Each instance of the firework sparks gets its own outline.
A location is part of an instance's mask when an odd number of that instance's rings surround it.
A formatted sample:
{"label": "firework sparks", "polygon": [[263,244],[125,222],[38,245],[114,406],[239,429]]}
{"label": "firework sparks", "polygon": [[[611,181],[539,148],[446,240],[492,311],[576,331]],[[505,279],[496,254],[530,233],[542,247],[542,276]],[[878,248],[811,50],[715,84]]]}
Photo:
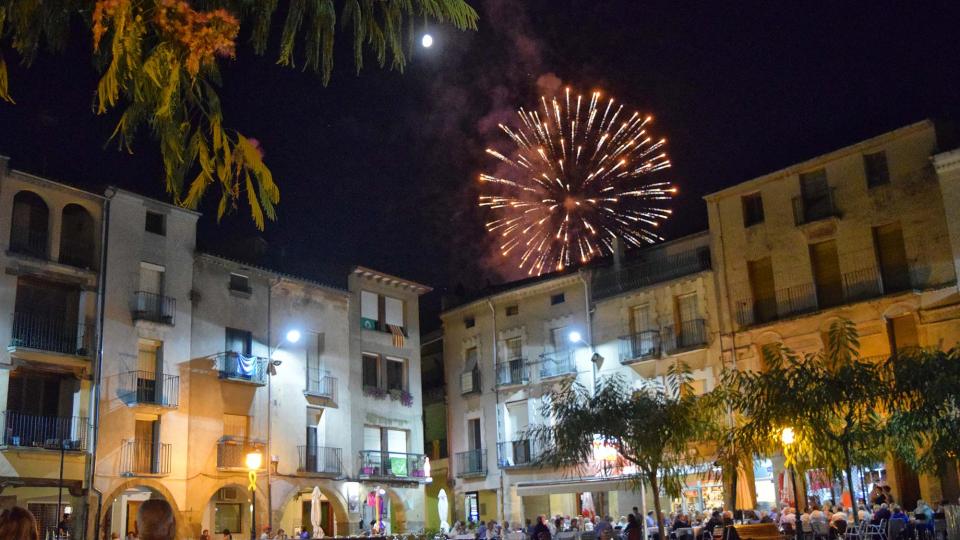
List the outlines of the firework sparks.
{"label": "firework sparks", "polygon": [[496,218],[486,223],[487,231],[500,237],[499,250],[504,257],[515,256],[519,266],[533,276],[563,268],[612,252],[616,238],[637,247],[663,239],[653,231],[672,213],[661,205],[677,192],[669,182],[653,181],[653,173],[671,167],[664,149],[666,139],[657,139],[648,131],[653,117],[627,112],[611,98],[605,102],[597,91],[588,98],[572,97],[568,87],[559,99],[542,97],[537,110],[518,110],[519,127],[499,126],[516,147],[516,154],[511,157],[492,149],[485,151],[502,164],[495,174],[482,173],[479,180],[491,190],[479,197],[479,205],[491,210]]}

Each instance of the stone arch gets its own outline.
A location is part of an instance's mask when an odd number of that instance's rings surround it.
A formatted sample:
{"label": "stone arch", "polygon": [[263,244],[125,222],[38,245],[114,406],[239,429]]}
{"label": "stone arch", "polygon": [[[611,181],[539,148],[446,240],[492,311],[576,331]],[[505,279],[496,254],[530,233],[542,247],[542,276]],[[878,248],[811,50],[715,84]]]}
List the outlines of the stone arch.
{"label": "stone arch", "polygon": [[403,498],[393,489],[389,487],[382,487],[386,492],[390,500],[390,520],[391,526],[390,530],[391,534],[396,534],[407,531],[408,523],[406,512],[406,507]]}
{"label": "stone arch", "polygon": [[101,514],[98,518],[102,535],[106,529],[108,513],[112,510],[113,502],[128,490],[139,488],[145,488],[164,499],[171,505],[176,522],[176,538],[188,538],[190,533],[187,521],[179,508],[175,498],[162,482],[156,479],[148,478],[131,478],[119,484],[103,498],[104,503],[101,510]]}
{"label": "stone arch", "polygon": [[[243,523],[249,523],[249,512],[246,508],[248,499],[249,488],[245,479],[237,477],[228,478],[216,483],[214,487],[210,489],[199,499],[202,503],[200,518],[196,521],[197,529],[191,532],[193,537],[199,537],[203,528],[209,528],[213,533],[214,523],[204,523],[207,509],[221,489],[233,487],[237,489],[239,494],[243,494],[244,509],[241,513]],[[266,481],[258,479],[256,492],[257,526],[258,530],[268,523],[269,510],[267,506],[266,491]],[[241,537],[240,531],[232,531],[236,537]]]}
{"label": "stone arch", "polygon": [[95,235],[94,220],[87,208],[75,203],[65,205],[61,213],[61,225],[58,261],[61,263],[83,268],[93,268],[95,256]]}
{"label": "stone arch", "polygon": [[9,250],[45,259],[48,255],[49,243],[50,215],[48,205],[42,197],[33,191],[23,190],[14,195],[12,217],[9,242]]}
{"label": "stone arch", "polygon": [[[303,493],[312,491],[314,486],[319,487],[321,492],[330,503],[337,536],[347,536],[351,534],[350,528],[351,522],[346,501],[341,492],[337,488],[342,483],[334,483],[330,480],[319,478],[314,479],[308,478],[285,478],[283,482],[276,482],[272,484],[275,501],[283,501],[276,508],[275,515],[282,517],[292,502]],[[333,535],[333,531],[324,531],[328,537]],[[281,518],[277,517],[274,522]]]}

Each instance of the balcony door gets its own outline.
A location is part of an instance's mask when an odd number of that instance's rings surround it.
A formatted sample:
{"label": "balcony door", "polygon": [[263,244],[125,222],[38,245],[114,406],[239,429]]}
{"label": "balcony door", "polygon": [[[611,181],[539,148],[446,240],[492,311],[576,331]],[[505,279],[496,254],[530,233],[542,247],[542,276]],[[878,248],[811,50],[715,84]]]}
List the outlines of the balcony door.
{"label": "balcony door", "polygon": [[842,278],[835,240],[830,240],[809,245],[809,250],[816,291],[818,306],[824,308],[838,305],[843,302],[843,289]]}
{"label": "balcony door", "polygon": [[908,261],[901,227],[899,223],[893,223],[873,228],[874,245],[877,255],[884,292],[887,294],[911,289],[911,284]]}
{"label": "balcony door", "polygon": [[757,322],[767,322],[775,319],[777,315],[777,310],[775,284],[771,258],[766,257],[748,262],[748,274],[752,297],[753,318]]}
{"label": "balcony door", "polygon": [[700,329],[696,322],[699,318],[697,295],[693,293],[676,297],[675,305],[676,327],[676,346],[679,348],[690,346],[699,342]]}
{"label": "balcony door", "polygon": [[134,471],[141,473],[158,473],[159,439],[159,420],[145,420],[137,419],[135,426],[135,442],[133,456]]}
{"label": "balcony door", "polygon": [[138,367],[136,381],[137,403],[160,403],[162,398],[162,374],[163,370],[162,355],[162,342],[144,339],[139,339],[138,344]]}
{"label": "balcony door", "polygon": [[80,321],[80,290],[76,287],[29,277],[18,277],[14,307],[14,320],[12,341],[14,345],[70,354],[76,354],[83,344],[79,325]]}
{"label": "balcony door", "polygon": [[529,406],[527,400],[506,403],[505,432],[508,441],[505,450],[506,465],[511,466],[529,462],[530,454],[530,446],[529,441],[524,439],[526,431],[529,425]]}

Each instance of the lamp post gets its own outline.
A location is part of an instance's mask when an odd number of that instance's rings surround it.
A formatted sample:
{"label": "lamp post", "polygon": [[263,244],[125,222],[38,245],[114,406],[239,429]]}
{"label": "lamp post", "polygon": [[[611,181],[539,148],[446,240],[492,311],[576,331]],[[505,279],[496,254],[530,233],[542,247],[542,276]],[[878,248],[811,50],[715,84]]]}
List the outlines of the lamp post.
{"label": "lamp post", "polygon": [[248,471],[249,488],[251,495],[252,506],[251,507],[251,529],[250,536],[251,540],[256,540],[256,488],[257,472],[260,468],[262,463],[262,454],[257,450],[246,455],[246,464]]}
{"label": "lamp post", "polygon": [[[266,450],[269,457],[273,455],[271,447],[272,435],[272,376],[276,375],[276,367],[280,366],[282,361],[274,359],[274,355],[284,343],[282,339],[269,353],[267,369],[268,393],[267,430],[268,428]],[[270,465],[267,468],[267,485],[268,513],[270,525],[272,526],[272,501],[271,476]],[[296,343],[302,338],[300,330],[294,328],[287,331],[285,335],[285,342],[292,344]]]}
{"label": "lamp post", "polygon": [[591,358],[592,370],[592,379],[593,395],[596,395],[597,389],[598,370],[602,365],[604,358],[595,351],[593,345],[585,341],[579,332],[574,330],[568,334],[568,338],[571,343],[580,343],[590,348],[592,354]]}
{"label": "lamp post", "polygon": [[787,454],[787,450],[790,449],[795,442],[795,433],[792,427],[784,427],[781,432],[781,440],[783,444],[786,461],[790,469],[792,486],[794,498],[794,510],[795,522],[794,527],[796,540],[802,540],[802,524],[799,515],[799,499],[795,471],[795,464],[791,463],[792,459]]}

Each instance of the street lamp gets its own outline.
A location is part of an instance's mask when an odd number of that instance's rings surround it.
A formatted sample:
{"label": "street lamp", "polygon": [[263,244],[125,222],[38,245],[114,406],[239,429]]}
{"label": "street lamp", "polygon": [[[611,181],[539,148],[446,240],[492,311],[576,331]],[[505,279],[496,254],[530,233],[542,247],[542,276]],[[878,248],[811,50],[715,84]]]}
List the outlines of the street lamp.
{"label": "street lamp", "polygon": [[301,336],[301,332],[297,329],[290,329],[286,334],[286,340],[290,343],[295,344],[300,340]]}
{"label": "street lamp", "polygon": [[792,461],[787,455],[787,450],[790,449],[795,442],[795,433],[792,427],[784,427],[781,432],[781,441],[784,447],[785,458],[790,469],[794,500],[794,512],[795,520],[794,527],[796,540],[802,540],[802,525],[799,514],[799,500],[797,484],[795,472],[796,466],[790,462]]}
{"label": "street lamp", "polygon": [[592,344],[585,341],[579,331],[574,330],[568,334],[568,338],[571,343],[580,343],[590,348],[592,353],[591,359],[592,369],[593,391],[595,396],[597,389],[598,370],[602,365],[604,359],[600,354],[596,353]]}
{"label": "street lamp", "polygon": [[254,451],[247,454],[245,460],[248,471],[249,488],[251,495],[252,506],[251,509],[251,531],[250,536],[251,540],[256,540],[256,486],[257,472],[260,468],[262,463],[262,454],[258,451]]}

